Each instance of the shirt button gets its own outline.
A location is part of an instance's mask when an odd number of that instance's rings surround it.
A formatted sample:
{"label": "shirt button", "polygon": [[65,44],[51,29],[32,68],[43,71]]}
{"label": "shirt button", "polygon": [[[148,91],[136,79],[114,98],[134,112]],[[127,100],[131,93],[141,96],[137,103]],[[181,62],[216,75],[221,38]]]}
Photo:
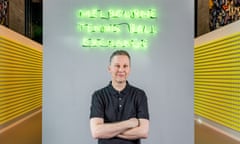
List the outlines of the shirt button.
{"label": "shirt button", "polygon": [[123,105],[119,105],[120,109],[122,106]]}
{"label": "shirt button", "polygon": [[119,98],[119,100],[122,100],[122,98]]}

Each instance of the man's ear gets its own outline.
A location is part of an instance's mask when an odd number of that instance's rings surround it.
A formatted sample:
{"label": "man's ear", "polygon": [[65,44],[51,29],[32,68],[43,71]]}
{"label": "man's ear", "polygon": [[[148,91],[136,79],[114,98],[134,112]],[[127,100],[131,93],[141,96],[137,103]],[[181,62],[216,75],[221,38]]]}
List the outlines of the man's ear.
{"label": "man's ear", "polygon": [[111,72],[111,69],[110,64],[107,69],[108,69],[108,72]]}

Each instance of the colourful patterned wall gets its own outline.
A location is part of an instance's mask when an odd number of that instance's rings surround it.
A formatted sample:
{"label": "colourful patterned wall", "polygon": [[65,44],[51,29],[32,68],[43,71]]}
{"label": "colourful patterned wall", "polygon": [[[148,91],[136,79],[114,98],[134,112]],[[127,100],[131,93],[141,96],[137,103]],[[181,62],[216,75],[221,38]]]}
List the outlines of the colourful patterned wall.
{"label": "colourful patterned wall", "polygon": [[240,20],[240,0],[209,0],[209,14],[210,18],[209,25],[210,31],[214,30],[218,28],[231,23],[235,21]]}
{"label": "colourful patterned wall", "polygon": [[9,13],[8,15],[9,7],[9,1],[7,0],[0,0],[0,24],[3,25],[8,26],[9,16],[8,17]]}

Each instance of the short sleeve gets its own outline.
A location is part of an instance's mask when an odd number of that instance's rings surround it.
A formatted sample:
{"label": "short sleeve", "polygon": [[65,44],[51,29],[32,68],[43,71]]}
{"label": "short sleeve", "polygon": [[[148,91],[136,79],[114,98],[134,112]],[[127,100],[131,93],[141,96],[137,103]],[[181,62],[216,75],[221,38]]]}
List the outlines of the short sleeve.
{"label": "short sleeve", "polygon": [[142,91],[139,95],[138,97],[137,108],[138,106],[137,111],[137,118],[149,119],[148,103],[147,97],[144,91]]}
{"label": "short sleeve", "polygon": [[92,94],[92,99],[90,109],[90,118],[96,117],[100,117],[103,118],[104,116],[104,110],[103,101],[100,96],[99,92],[94,92],[93,96]]}

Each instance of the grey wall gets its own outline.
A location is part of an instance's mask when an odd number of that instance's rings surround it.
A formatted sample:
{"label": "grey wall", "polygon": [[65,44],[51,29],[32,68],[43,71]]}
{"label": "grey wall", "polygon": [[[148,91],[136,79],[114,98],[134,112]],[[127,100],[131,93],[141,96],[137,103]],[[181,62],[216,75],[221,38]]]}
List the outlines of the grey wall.
{"label": "grey wall", "polygon": [[132,57],[132,71],[129,80],[130,83],[145,90],[149,100],[150,118],[150,134],[148,139],[143,141],[144,144],[172,144],[176,143],[183,144],[193,144],[193,138],[194,134],[193,125],[193,17],[194,5],[192,0],[173,1],[165,0],[144,0],[140,1],[134,0],[130,1],[126,0],[113,1],[109,0],[93,0],[89,1],[69,0],[50,0],[44,2],[44,33],[43,37],[44,55],[43,67],[44,65],[43,78],[43,144],[92,144],[97,142],[91,138],[89,127],[89,111],[91,96],[94,90],[98,89],[108,84],[110,77],[107,71],[108,59],[114,49],[100,50],[95,49],[87,50],[79,46],[80,35],[76,30],[76,21],[74,13],[76,9],[95,6],[103,8],[110,6],[124,7],[154,5],[158,10],[161,16],[158,21],[161,30],[153,40],[147,51],[141,51],[129,50]]}

